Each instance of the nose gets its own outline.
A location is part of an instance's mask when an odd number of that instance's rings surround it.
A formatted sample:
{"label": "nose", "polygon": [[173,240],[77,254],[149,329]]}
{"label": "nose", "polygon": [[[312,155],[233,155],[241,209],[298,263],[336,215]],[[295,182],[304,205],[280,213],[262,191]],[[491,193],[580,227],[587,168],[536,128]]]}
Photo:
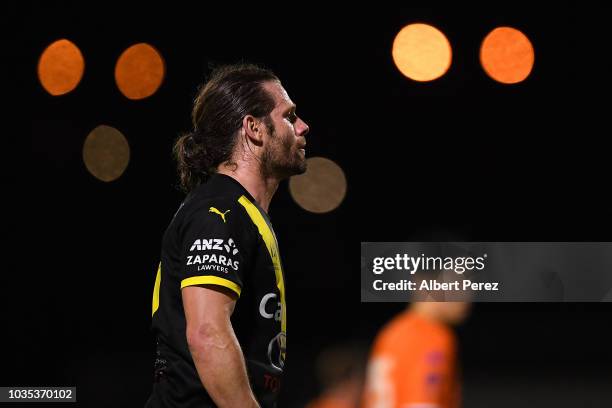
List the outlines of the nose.
{"label": "nose", "polygon": [[298,118],[298,119],[295,126],[296,130],[296,134],[299,136],[305,136],[309,131],[309,126],[300,118]]}

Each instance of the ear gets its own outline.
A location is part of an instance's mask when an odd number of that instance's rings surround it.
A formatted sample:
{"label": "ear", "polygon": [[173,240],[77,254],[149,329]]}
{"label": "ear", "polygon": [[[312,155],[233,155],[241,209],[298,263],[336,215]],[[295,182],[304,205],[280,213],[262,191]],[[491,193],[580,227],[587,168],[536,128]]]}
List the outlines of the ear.
{"label": "ear", "polygon": [[246,115],[243,119],[242,124],[242,128],[246,136],[247,140],[253,143],[258,146],[263,145],[263,139],[262,122],[257,119],[251,115]]}

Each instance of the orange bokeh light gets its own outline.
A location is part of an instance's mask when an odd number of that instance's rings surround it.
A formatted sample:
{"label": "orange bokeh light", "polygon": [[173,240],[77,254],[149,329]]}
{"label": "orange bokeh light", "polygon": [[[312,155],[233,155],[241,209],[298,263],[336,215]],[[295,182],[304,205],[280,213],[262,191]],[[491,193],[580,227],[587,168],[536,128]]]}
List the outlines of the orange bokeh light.
{"label": "orange bokeh light", "polygon": [[485,71],[492,79],[505,84],[512,84],[520,82],[526,79],[531,72],[534,64],[534,49],[528,37],[519,30],[509,27],[498,27],[489,33],[483,41],[480,51],[480,58],[482,66]]}
{"label": "orange bokeh light", "polygon": [[135,100],[147,98],[155,93],[161,85],[165,75],[165,66],[164,61],[160,53],[151,45],[144,43],[140,43],[127,48],[120,56],[116,64],[115,71],[115,78],[118,88],[127,98]]}
{"label": "orange bokeh light", "polygon": [[452,55],[452,48],[446,36],[438,29],[430,25],[419,23],[406,25],[395,37],[392,48],[392,56],[395,64],[401,73],[407,77],[416,81],[430,81],[438,78],[445,74],[451,65]]}
{"label": "orange bokeh light", "polygon": [[73,43],[66,39],[61,39],[54,42],[47,47],[40,56],[37,69],[39,81],[45,90],[51,95],[56,96],[65,94],[76,88],[82,78],[84,71],[84,59],[78,47]]}

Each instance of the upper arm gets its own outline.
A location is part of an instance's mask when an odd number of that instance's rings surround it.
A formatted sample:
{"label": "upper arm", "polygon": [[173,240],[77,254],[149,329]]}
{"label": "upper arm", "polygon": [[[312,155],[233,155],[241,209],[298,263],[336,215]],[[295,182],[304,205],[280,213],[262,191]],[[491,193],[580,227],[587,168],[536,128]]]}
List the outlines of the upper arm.
{"label": "upper arm", "polygon": [[235,306],[237,296],[233,291],[216,285],[203,285],[201,286],[191,286],[185,287],[181,290],[187,329],[187,340],[190,345],[197,345],[207,339],[212,340],[229,330],[231,326],[230,319]]}

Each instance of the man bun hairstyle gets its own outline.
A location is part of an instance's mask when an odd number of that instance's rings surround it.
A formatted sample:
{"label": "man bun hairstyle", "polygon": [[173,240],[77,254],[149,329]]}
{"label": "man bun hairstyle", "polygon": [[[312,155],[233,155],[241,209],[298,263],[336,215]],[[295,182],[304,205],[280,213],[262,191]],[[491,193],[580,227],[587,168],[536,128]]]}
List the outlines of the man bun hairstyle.
{"label": "man bun hairstyle", "polygon": [[187,193],[202,183],[207,181],[210,176],[217,172],[217,168],[221,163],[230,161],[238,136],[238,131],[242,126],[243,119],[247,114],[262,119],[269,123],[268,117],[275,105],[273,97],[263,88],[263,83],[271,81],[280,81],[272,71],[251,64],[237,64],[217,67],[212,72],[207,82],[200,87],[193,104],[192,115],[192,131],[181,135],[174,144],[173,152],[176,159],[181,188]]}

